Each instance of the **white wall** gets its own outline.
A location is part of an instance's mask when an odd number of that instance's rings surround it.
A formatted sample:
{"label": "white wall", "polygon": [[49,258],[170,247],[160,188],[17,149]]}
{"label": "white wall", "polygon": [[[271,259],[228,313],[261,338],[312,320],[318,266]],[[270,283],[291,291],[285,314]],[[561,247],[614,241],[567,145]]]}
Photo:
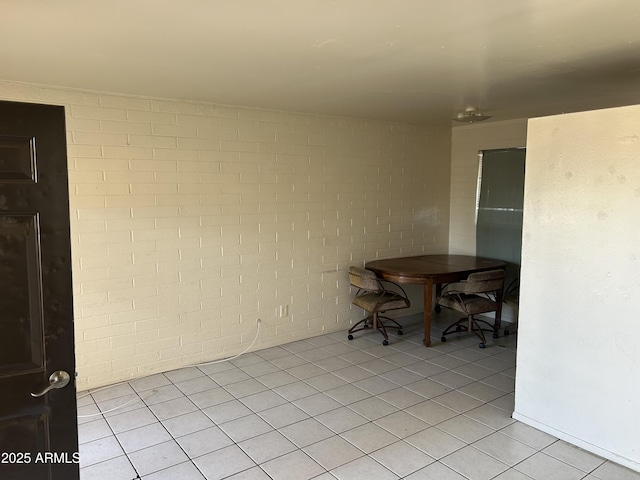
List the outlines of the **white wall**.
{"label": "white wall", "polygon": [[528,131],[519,334],[514,418],[631,468],[640,471],[640,261],[640,105],[530,120]]}
{"label": "white wall", "polygon": [[[65,105],[69,166],[74,297],[78,388],[84,389],[240,353],[255,339],[257,317],[263,321],[256,349],[344,329],[364,314],[352,305],[346,267],[371,259],[423,253],[441,253],[447,251],[450,166],[450,130],[387,122],[290,113],[247,108],[69,90],[43,86],[0,82],[0,99]],[[421,312],[421,291],[416,289],[413,309],[404,313]],[[279,318],[279,305],[288,305],[289,316]]]}
{"label": "white wall", "polygon": [[452,129],[451,162],[451,216],[449,234],[449,253],[474,255],[476,246],[476,235],[475,214],[479,161],[478,152],[483,150],[522,147],[526,145],[527,131],[527,119],[484,123],[476,123],[469,125],[457,126]]}

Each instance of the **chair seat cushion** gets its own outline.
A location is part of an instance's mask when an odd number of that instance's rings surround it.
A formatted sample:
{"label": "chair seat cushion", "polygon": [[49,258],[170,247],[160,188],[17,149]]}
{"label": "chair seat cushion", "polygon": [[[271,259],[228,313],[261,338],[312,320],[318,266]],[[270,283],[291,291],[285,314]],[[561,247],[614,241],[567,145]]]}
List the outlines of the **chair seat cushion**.
{"label": "chair seat cushion", "polygon": [[353,304],[369,312],[380,311],[385,311],[410,307],[407,299],[397,294],[388,291],[386,292],[368,292],[355,297],[353,300]]}
{"label": "chair seat cushion", "polygon": [[468,295],[462,294],[458,296],[462,299],[462,305],[459,301],[459,297],[455,295],[446,295],[438,300],[438,304],[444,307],[452,309],[468,315],[472,315],[490,312],[496,310],[496,302],[485,297],[476,295]]}

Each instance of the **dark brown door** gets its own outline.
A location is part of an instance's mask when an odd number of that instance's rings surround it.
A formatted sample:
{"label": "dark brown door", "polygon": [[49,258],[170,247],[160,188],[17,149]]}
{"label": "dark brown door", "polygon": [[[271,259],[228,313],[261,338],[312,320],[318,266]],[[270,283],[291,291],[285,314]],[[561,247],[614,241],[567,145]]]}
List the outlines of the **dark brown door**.
{"label": "dark brown door", "polygon": [[43,479],[70,480],[79,479],[76,406],[69,213],[65,122],[63,107],[9,102],[0,102],[0,479],[38,480]]}

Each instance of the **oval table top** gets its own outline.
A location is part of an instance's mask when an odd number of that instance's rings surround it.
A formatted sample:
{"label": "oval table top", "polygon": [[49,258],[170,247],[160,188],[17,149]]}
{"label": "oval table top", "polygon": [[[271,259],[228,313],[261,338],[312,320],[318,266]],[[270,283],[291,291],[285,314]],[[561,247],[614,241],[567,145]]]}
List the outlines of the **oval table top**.
{"label": "oval table top", "polygon": [[436,255],[424,255],[376,260],[366,262],[365,268],[373,271],[381,278],[401,283],[420,284],[429,283],[439,283],[453,281],[477,272],[505,268],[505,261],[466,255],[434,254]]}

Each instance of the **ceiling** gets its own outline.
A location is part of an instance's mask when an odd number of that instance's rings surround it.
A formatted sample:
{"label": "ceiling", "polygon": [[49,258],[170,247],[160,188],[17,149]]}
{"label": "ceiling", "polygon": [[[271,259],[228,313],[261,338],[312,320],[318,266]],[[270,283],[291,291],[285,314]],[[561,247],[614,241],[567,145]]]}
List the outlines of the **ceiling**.
{"label": "ceiling", "polygon": [[89,90],[305,112],[394,120],[414,123],[447,122],[467,106],[478,106],[494,121],[640,103],[640,1],[634,0],[144,0],[0,0],[0,79]]}

